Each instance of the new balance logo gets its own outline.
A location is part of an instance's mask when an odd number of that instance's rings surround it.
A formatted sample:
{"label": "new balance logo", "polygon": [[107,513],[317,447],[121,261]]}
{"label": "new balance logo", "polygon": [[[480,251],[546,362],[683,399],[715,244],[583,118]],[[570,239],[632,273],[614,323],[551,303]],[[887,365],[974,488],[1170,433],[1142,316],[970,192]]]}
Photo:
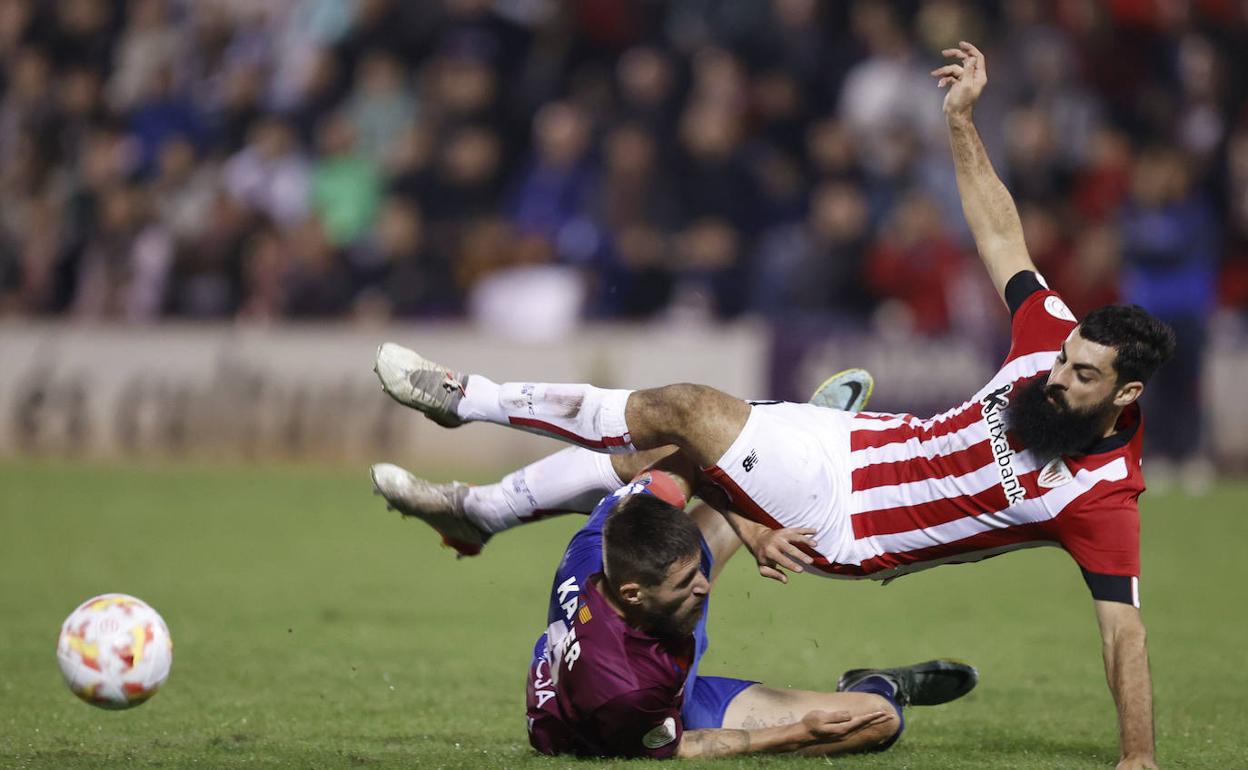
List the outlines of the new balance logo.
{"label": "new balance logo", "polygon": [[752,471],[758,461],[758,457],[755,450],[751,450],[749,454],[742,462],[742,466],[747,473]]}

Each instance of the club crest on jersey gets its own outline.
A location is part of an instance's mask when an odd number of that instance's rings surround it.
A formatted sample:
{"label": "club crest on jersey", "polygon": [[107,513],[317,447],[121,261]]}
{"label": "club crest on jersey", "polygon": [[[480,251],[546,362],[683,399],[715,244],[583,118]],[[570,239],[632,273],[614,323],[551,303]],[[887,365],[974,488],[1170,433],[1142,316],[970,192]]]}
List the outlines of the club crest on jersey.
{"label": "club crest on jersey", "polygon": [[1073,480],[1073,476],[1063,460],[1059,457],[1046,464],[1037,477],[1037,482],[1040,487],[1051,489],[1061,486]]}
{"label": "club crest on jersey", "polygon": [[991,448],[1001,479],[1001,486],[1006,495],[1009,506],[1023,501],[1026,497],[1026,492],[1013,467],[1013,458],[1016,453],[1010,445],[1003,416],[1009,404],[1008,395],[1014,387],[1010,382],[985,395],[981,400],[981,414],[988,427]]}
{"label": "club crest on jersey", "polygon": [[1053,295],[1049,295],[1044,302],[1044,307],[1049,314],[1058,319],[1071,322],[1078,322],[1073,313],[1060,297]]}

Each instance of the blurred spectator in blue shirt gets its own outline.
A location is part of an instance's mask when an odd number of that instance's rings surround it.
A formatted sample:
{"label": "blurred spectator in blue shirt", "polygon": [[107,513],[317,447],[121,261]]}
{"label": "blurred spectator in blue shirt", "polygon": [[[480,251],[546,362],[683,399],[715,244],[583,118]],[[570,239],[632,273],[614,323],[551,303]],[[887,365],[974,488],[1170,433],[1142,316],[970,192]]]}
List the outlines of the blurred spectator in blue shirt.
{"label": "blurred spectator in blue shirt", "polygon": [[756,260],[757,273],[753,285],[753,307],[764,314],[811,313],[830,313],[850,319],[862,320],[869,306],[867,295],[861,290],[865,251],[868,245],[869,217],[867,202],[858,187],[846,181],[829,181],[818,186],[812,193],[805,221],[773,228],[763,235]]}
{"label": "blurred spectator in blue shirt", "polygon": [[554,102],[543,107],[533,119],[534,156],[521,174],[510,204],[511,219],[519,231],[545,239],[552,245],[558,262],[584,265],[601,251],[601,234],[586,210],[599,181],[598,171],[590,156],[591,124],[581,108],[569,102]]}
{"label": "blurred spectator in blue shirt", "polygon": [[1218,248],[1218,225],[1212,205],[1193,186],[1185,156],[1175,149],[1154,147],[1142,152],[1132,170],[1131,197],[1123,209],[1121,223],[1124,267],[1122,299],[1140,305],[1173,326],[1179,343],[1173,360],[1156,375],[1143,402],[1153,439],[1149,444],[1153,456],[1184,464],[1199,462],[1203,449],[1200,399],[1202,366],[1207,338],[1207,324],[1215,303]]}

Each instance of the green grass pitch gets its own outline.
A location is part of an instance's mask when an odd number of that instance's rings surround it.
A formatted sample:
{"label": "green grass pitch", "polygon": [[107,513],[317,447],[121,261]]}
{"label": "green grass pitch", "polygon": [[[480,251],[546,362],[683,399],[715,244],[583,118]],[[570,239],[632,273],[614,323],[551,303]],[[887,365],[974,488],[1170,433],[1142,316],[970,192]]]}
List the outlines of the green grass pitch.
{"label": "green grass pitch", "polygon": [[[457,561],[417,522],[403,522],[371,496],[366,470],[119,468],[54,464],[0,465],[0,768],[562,768],[628,764],[546,759],[529,751],[524,730],[523,681],[531,644],[542,629],[550,575],[576,519],[546,521],[497,538],[481,558]],[[800,577],[787,587],[758,579],[747,554],[736,558],[713,593],[706,672],[756,678],[773,685],[831,689],[844,667],[908,662],[949,654],[975,663],[983,674],[979,690],[944,708],[910,710],[907,736],[889,753],[836,760],[845,768],[1111,768],[1116,758],[1116,727],[1090,601],[1073,561],[1057,549],[1037,549],[970,566],[941,568],[884,586]],[[1242,551],[1248,543],[1248,486],[1237,482],[1201,500],[1147,494],[1143,505],[1144,561],[1142,592],[1154,673],[1159,759],[1162,768],[1248,768],[1248,668]],[[152,603],[167,618],[175,643],[175,665],[165,689],[149,703],[129,712],[103,712],[77,701],[62,684],[53,651],[60,622],[83,598],[106,591],[130,592]],[[819,767],[825,761],[770,757],[720,761],[720,767]]]}

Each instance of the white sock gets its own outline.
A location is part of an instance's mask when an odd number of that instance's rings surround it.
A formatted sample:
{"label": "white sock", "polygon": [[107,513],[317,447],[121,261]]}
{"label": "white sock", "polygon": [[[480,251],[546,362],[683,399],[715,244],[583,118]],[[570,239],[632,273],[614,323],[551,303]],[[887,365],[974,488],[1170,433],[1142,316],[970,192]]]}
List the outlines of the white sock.
{"label": "white sock", "polygon": [[588,513],[607,494],[624,485],[612,466],[610,456],[574,447],[569,447],[507,475],[498,483],[472,487],[464,501],[465,511],[474,522],[488,532],[495,533],[518,525],[550,516],[573,512]]}
{"label": "white sock", "polygon": [[636,451],[625,423],[625,405],[632,391],[604,389],[584,384],[510,383],[497,384],[476,374],[467,377],[464,396],[457,407],[458,416],[467,420],[487,421],[559,439],[600,452],[619,453]]}

